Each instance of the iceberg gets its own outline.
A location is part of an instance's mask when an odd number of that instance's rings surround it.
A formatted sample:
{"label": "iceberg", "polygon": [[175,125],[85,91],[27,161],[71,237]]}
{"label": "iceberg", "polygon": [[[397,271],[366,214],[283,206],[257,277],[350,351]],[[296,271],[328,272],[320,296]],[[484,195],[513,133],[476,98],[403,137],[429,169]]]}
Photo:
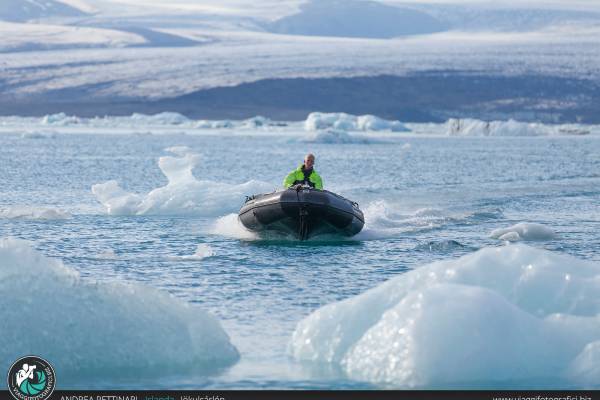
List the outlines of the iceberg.
{"label": "iceberg", "polygon": [[457,259],[440,261],[414,269],[357,296],[322,307],[298,323],[289,346],[290,353],[298,360],[339,365],[348,376],[354,379],[405,388],[444,387],[470,387],[491,382],[501,387],[503,382],[550,382],[557,380],[595,386],[600,380],[600,350],[600,304],[597,293],[600,289],[600,265],[520,244],[512,244],[503,247],[485,248]]}
{"label": "iceberg", "polygon": [[245,195],[273,190],[273,185],[265,182],[253,180],[240,184],[231,184],[206,180],[197,180],[194,176],[192,171],[200,162],[200,156],[184,146],[177,146],[165,149],[176,156],[164,156],[159,158],[159,167],[168,180],[168,185],[156,188],[146,194],[129,193],[119,186],[118,182],[113,180],[93,185],[92,190],[98,201],[103,204],[110,215],[183,215],[206,216],[220,216],[237,210],[241,205]]}
{"label": "iceberg", "polygon": [[132,114],[130,118],[135,122],[139,122],[151,124],[166,125],[178,125],[190,122],[188,118],[178,113],[174,112],[164,112],[153,115],[148,115],[136,113]]}
{"label": "iceberg", "polygon": [[227,129],[232,128],[234,127],[234,123],[232,121],[228,120],[200,120],[195,123],[195,128],[202,129]]}
{"label": "iceberg", "polygon": [[256,128],[266,126],[268,126],[272,124],[271,120],[265,117],[261,116],[256,116],[242,121],[242,126],[246,128]]}
{"label": "iceberg", "polygon": [[562,136],[599,135],[600,125],[527,123],[513,120],[503,121],[485,121],[467,118],[463,119],[453,118],[444,123],[404,123],[371,115],[356,116],[344,113],[311,112],[304,121],[277,121],[261,116],[257,116],[242,120],[194,120],[175,112],[163,112],[152,115],[136,113],[129,116],[110,116],[87,118],[68,115],[62,112],[40,118],[11,116],[0,116],[0,127],[11,133],[20,132],[24,138],[51,138],[58,134],[73,133],[143,134],[148,133],[176,134],[189,133],[194,134],[201,130],[240,130],[246,134],[259,133],[296,134],[300,131],[317,132],[323,130],[369,132],[410,132],[414,134],[457,136]]}
{"label": "iceberg", "polygon": [[32,248],[29,242],[11,238],[0,239],[0,300],[3,322],[9,329],[0,330],[0,368],[7,370],[14,360],[26,354],[37,354],[49,360],[60,374],[62,382],[84,377],[103,378],[113,381],[126,377],[141,379],[180,373],[209,374],[231,365],[239,359],[238,352],[216,318],[200,309],[153,288],[134,284],[99,282],[81,278],[78,273],[58,260],[47,258]]}
{"label": "iceberg", "polygon": [[447,129],[446,134],[450,136],[534,136],[547,135],[553,133],[553,126],[547,125],[536,123],[531,123],[519,122],[511,119],[507,121],[484,121],[473,119],[449,119],[446,124]]}
{"label": "iceberg", "polygon": [[507,228],[495,229],[490,233],[490,237],[496,239],[510,241],[518,241],[522,240],[529,241],[541,241],[554,239],[556,236],[555,232],[551,229],[543,225],[534,223],[519,223]]}
{"label": "iceberg", "polygon": [[53,114],[44,116],[41,120],[41,124],[44,125],[67,126],[80,124],[82,122],[80,118],[73,116],[68,116],[62,112],[61,113]]}
{"label": "iceberg", "polygon": [[312,131],[330,128],[345,131],[382,131],[405,132],[411,131],[405,125],[398,121],[393,121],[387,120],[371,115],[356,116],[344,113],[327,113],[313,112],[308,115],[304,125],[306,131]]}

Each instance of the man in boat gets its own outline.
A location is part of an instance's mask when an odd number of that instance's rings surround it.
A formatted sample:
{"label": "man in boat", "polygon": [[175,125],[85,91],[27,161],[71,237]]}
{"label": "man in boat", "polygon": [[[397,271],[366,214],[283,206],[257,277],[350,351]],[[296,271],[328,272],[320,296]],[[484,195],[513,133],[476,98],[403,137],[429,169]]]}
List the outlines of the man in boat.
{"label": "man in boat", "polygon": [[308,185],[314,188],[321,190],[323,189],[323,185],[321,177],[314,169],[315,156],[310,153],[305,156],[303,164],[287,175],[284,181],[284,187],[289,188],[296,185]]}

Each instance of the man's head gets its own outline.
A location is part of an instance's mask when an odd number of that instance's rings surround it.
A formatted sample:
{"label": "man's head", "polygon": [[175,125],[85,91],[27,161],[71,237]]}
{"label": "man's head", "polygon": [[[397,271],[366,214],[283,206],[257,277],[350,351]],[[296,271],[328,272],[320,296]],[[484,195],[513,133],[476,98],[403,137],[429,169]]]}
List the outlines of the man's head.
{"label": "man's head", "polygon": [[304,165],[306,169],[312,169],[314,165],[315,157],[312,153],[309,153],[305,156],[304,161]]}

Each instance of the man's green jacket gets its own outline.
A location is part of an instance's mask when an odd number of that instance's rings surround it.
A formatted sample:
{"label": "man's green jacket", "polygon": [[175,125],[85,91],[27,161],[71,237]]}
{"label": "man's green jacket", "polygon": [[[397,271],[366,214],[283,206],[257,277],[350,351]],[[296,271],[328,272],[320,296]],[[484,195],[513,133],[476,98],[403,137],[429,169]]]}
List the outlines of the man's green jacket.
{"label": "man's green jacket", "polygon": [[[297,169],[288,174],[285,179],[283,184],[286,189],[298,183],[304,182],[305,178],[304,172],[302,168],[304,165],[300,165]],[[313,184],[316,189],[322,190],[323,188],[322,178],[319,175],[313,168],[312,172],[308,178],[309,182]]]}

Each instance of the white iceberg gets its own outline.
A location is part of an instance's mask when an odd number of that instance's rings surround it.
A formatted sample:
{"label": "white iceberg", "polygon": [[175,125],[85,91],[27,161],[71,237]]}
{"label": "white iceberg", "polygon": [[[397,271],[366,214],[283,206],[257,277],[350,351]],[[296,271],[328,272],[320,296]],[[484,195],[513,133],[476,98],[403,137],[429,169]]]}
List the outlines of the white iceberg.
{"label": "white iceberg", "polygon": [[115,215],[180,215],[217,216],[236,211],[241,206],[246,195],[268,191],[274,189],[272,184],[253,180],[240,184],[231,184],[206,180],[197,180],[192,172],[200,161],[200,156],[186,147],[179,146],[166,149],[177,156],[164,156],[159,159],[159,167],[168,180],[168,185],[151,190],[148,194],[129,193],[120,187],[117,181],[112,180],[107,182],[93,185],[92,192],[96,197],[106,208],[108,214]]}
{"label": "white iceberg", "polygon": [[488,381],[500,385],[504,382],[566,379],[584,385],[596,385],[600,377],[598,342],[600,338],[600,265],[518,244],[495,248],[486,248],[458,259],[435,262],[403,274],[358,296],[322,307],[297,324],[290,346],[290,352],[297,360],[338,364],[350,378],[400,387],[471,387]]}
{"label": "white iceberg", "polygon": [[198,120],[195,124],[195,128],[204,129],[225,129],[232,128],[234,127],[234,123],[232,121],[228,120]]}
{"label": "white iceberg", "polygon": [[148,115],[136,113],[132,114],[130,118],[134,121],[148,124],[171,125],[178,125],[190,122],[188,118],[178,113],[174,112],[163,112],[153,115]]}
{"label": "white iceberg", "polygon": [[531,123],[519,122],[511,119],[507,121],[484,121],[473,119],[449,119],[446,124],[446,134],[450,136],[536,136],[552,134],[553,130],[553,126],[536,123]]}
{"label": "white iceberg", "polygon": [[271,124],[271,120],[265,117],[261,116],[256,116],[242,121],[242,127],[249,128],[255,128],[272,125]]}
{"label": "white iceberg", "polygon": [[493,230],[490,234],[491,238],[513,242],[522,240],[527,241],[541,241],[554,239],[556,236],[555,232],[551,229],[543,225],[534,223],[519,223],[510,227]]}
{"label": "white iceberg", "polygon": [[309,114],[304,124],[305,130],[310,131],[320,130],[330,128],[346,131],[382,131],[405,132],[410,130],[405,125],[398,121],[393,121],[387,120],[371,115],[356,116],[344,113],[326,113],[314,112]]}
{"label": "white iceberg", "polygon": [[0,329],[0,368],[7,370],[13,361],[25,354],[40,354],[51,362],[64,380],[80,377],[106,378],[115,381],[129,374],[136,380],[173,373],[181,376],[182,371],[198,374],[213,373],[236,362],[240,356],[216,318],[201,309],[150,287],[133,284],[98,282],[80,278],[77,272],[57,260],[48,258],[33,249],[28,242],[15,239],[0,239],[0,300],[3,322],[8,329]]}
{"label": "white iceberg", "polygon": [[50,125],[63,126],[76,125],[82,122],[80,118],[73,116],[68,116],[62,112],[61,113],[53,114],[44,116],[41,120],[41,125]]}

